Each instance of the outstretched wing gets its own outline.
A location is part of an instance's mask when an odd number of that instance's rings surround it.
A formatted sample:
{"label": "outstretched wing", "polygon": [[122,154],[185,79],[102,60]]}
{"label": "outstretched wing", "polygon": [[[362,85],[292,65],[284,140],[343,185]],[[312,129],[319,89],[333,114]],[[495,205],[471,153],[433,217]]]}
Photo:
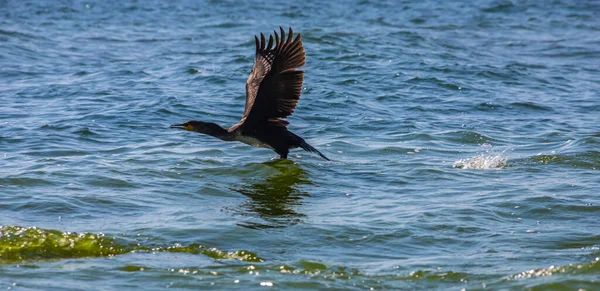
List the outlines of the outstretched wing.
{"label": "outstretched wing", "polygon": [[276,32],[270,36],[267,42],[262,32],[260,39],[256,36],[256,55],[254,65],[246,84],[246,103],[244,113],[240,122],[229,130],[235,129],[243,124],[262,122],[268,122],[280,126],[287,126],[288,122],[282,119],[292,114],[300,97],[303,80],[303,72],[295,69],[305,64],[305,54],[299,33],[293,40],[293,32],[290,27],[287,39],[284,31],[280,26],[280,35]]}

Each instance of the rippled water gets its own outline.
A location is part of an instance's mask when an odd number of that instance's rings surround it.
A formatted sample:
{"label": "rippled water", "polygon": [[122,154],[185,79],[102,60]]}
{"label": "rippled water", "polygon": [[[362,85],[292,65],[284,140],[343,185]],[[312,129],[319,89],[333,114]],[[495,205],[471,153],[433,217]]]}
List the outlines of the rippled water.
{"label": "rippled water", "polygon": [[[476,289],[597,290],[600,285],[600,113],[600,7],[596,1],[517,1],[413,2],[363,0],[338,3],[317,1],[303,3],[243,1],[162,2],[0,1],[0,229],[0,288],[25,289],[249,289]],[[309,153],[293,150],[288,161],[276,160],[272,151],[167,128],[171,124],[194,118],[230,126],[239,121],[244,105],[244,85],[254,57],[253,35],[289,25],[302,34],[307,55],[303,95],[289,128],[334,160],[329,163]]]}

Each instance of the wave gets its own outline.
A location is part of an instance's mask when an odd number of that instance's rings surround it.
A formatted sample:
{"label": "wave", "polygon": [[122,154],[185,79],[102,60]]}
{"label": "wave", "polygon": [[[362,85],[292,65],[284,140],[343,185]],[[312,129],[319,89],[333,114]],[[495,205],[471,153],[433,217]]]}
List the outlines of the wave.
{"label": "wave", "polygon": [[[262,286],[283,285],[310,279],[312,287],[338,287],[346,290],[349,286],[381,289],[396,289],[400,287],[439,288],[441,283],[448,287],[489,288],[516,288],[525,286],[553,286],[565,281],[590,282],[585,278],[600,275],[600,258],[596,258],[591,262],[528,270],[505,276],[436,269],[411,270],[398,266],[372,274],[349,266],[329,265],[319,262],[305,260],[283,263],[268,261],[249,251],[244,250],[226,251],[197,244],[160,246],[145,240],[136,240],[123,235],[112,237],[103,233],[76,233],[42,229],[36,227],[0,226],[0,266],[4,264],[19,264],[26,268],[40,268],[35,264],[56,260],[61,260],[116,256],[135,253],[156,255],[160,253],[200,255],[222,262],[216,265],[196,266],[166,266],[156,261],[159,256],[149,260],[142,260],[136,265],[127,264],[117,267],[118,271],[131,272],[150,272],[150,276],[162,276],[166,273],[195,276],[208,276],[218,284],[245,283],[259,280]],[[551,280],[535,281],[539,278],[553,277]]]}

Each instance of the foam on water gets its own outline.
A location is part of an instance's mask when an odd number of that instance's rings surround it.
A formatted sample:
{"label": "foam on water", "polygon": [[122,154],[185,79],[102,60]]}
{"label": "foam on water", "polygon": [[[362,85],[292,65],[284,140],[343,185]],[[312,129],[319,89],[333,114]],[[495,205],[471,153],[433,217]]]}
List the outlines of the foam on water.
{"label": "foam on water", "polygon": [[482,152],[473,157],[465,159],[460,159],[454,162],[453,165],[455,168],[468,169],[499,169],[503,168],[507,166],[508,156],[512,150],[512,149],[508,147],[500,152],[494,151],[490,144],[484,144],[481,146]]}

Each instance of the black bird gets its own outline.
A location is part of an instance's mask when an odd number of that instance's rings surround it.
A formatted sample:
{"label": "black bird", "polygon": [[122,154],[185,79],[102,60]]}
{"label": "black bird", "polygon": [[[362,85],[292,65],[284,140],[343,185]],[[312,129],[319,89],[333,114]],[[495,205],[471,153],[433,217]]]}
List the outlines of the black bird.
{"label": "black bird", "polygon": [[269,37],[268,44],[262,32],[259,38],[255,35],[256,47],[256,54],[253,68],[246,83],[246,102],[243,116],[239,122],[227,130],[214,123],[193,120],[180,124],[169,126],[173,128],[179,128],[209,135],[225,141],[239,141],[252,146],[270,148],[280,155],[280,159],[286,159],[290,149],[299,147],[307,151],[315,153],[326,160],[330,160],[303,139],[287,129],[288,122],[282,119],[292,114],[300,97],[305,72],[295,69],[305,65],[305,54],[300,33],[293,39],[293,32],[290,27],[287,39],[284,30],[280,26],[280,35],[275,31]]}

